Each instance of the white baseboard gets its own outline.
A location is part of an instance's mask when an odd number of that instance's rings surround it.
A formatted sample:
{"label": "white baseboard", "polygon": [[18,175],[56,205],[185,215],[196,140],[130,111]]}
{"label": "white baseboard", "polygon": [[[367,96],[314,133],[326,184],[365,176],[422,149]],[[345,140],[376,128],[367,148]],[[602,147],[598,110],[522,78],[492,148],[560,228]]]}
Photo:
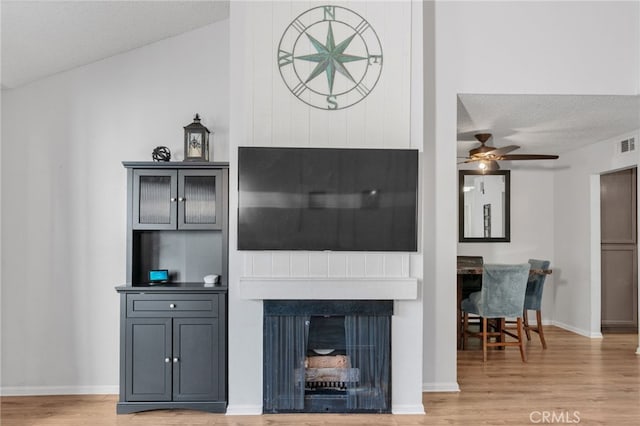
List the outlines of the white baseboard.
{"label": "white baseboard", "polygon": [[26,396],[49,395],[72,395],[95,394],[119,394],[119,385],[106,385],[104,386],[6,386],[0,387],[0,395],[5,396]]}
{"label": "white baseboard", "polygon": [[640,355],[640,346],[638,346],[638,348],[636,350],[636,354],[639,355]]}
{"label": "white baseboard", "polygon": [[457,382],[437,382],[433,383],[422,383],[422,392],[460,392],[459,386]]}
{"label": "white baseboard", "polygon": [[226,411],[226,415],[262,415],[263,408],[262,405],[237,405],[229,404]]}
{"label": "white baseboard", "polygon": [[397,415],[424,415],[425,411],[424,407],[421,403],[420,405],[393,405],[391,410],[392,414]]}
{"label": "white baseboard", "polygon": [[603,337],[601,332],[593,332],[579,328],[557,321],[552,321],[552,325],[556,326],[560,328],[564,329],[589,338],[598,339],[602,339]]}

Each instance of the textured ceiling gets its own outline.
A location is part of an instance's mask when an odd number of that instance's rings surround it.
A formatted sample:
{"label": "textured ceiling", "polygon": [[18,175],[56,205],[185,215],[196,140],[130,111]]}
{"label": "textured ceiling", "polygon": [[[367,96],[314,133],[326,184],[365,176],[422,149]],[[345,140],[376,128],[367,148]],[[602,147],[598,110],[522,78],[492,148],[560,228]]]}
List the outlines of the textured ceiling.
{"label": "textured ceiling", "polygon": [[508,145],[518,145],[522,148],[512,154],[560,154],[590,144],[609,139],[640,129],[640,96],[545,95],[509,95],[459,94],[458,99],[458,156],[464,156],[472,148],[479,145],[472,136],[477,133],[493,133],[493,139],[487,144],[498,147]]}
{"label": "textured ceiling", "polygon": [[229,13],[229,1],[19,1],[1,0],[2,77],[1,82],[3,88],[14,88],[54,74],[93,62],[173,36],[180,34],[228,17]]}

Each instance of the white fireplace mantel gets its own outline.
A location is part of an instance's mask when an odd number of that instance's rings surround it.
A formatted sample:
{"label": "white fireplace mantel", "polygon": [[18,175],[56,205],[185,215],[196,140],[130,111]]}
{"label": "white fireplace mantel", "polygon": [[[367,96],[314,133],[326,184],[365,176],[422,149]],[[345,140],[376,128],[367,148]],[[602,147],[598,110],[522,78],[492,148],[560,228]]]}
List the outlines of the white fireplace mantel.
{"label": "white fireplace mantel", "polygon": [[315,278],[306,277],[302,278],[280,277],[241,277],[240,282],[240,295],[241,299],[266,300],[276,299],[283,300],[305,299],[320,300],[334,299],[339,300],[416,300],[418,293],[418,279],[410,277],[386,278],[329,278],[325,277]]}

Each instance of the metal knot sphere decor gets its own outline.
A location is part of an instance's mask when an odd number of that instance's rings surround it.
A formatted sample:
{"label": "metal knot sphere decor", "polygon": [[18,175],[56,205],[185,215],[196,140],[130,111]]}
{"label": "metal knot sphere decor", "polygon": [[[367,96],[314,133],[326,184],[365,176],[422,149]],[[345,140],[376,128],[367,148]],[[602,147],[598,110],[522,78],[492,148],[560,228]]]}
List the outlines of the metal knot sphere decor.
{"label": "metal knot sphere decor", "polygon": [[166,162],[170,161],[171,157],[171,154],[170,149],[164,146],[159,146],[154,149],[152,153],[152,157],[154,161],[162,161]]}

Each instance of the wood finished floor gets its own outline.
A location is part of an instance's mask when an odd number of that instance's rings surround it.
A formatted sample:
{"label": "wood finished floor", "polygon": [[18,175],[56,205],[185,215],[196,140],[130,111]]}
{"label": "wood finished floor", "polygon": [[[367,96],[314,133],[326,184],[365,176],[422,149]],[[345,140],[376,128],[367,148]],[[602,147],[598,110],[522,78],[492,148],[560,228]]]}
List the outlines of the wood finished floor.
{"label": "wood finished floor", "polygon": [[461,393],[424,393],[423,398],[426,415],[340,415],[336,414],[296,415],[229,416],[189,411],[156,411],[119,416],[115,414],[116,395],[9,397],[1,397],[0,423],[4,426],[41,425],[75,426],[96,425],[203,425],[254,426],[287,425],[293,426],[418,425],[524,425],[539,424],[640,425],[640,356],[634,354],[638,344],[638,334],[608,334],[603,340],[590,339],[553,327],[548,327],[547,339],[548,349],[543,352],[536,334],[527,346],[528,364],[521,363],[518,348],[509,348],[505,351],[491,351],[487,363],[483,365],[481,352],[474,350],[458,352],[458,372]]}

